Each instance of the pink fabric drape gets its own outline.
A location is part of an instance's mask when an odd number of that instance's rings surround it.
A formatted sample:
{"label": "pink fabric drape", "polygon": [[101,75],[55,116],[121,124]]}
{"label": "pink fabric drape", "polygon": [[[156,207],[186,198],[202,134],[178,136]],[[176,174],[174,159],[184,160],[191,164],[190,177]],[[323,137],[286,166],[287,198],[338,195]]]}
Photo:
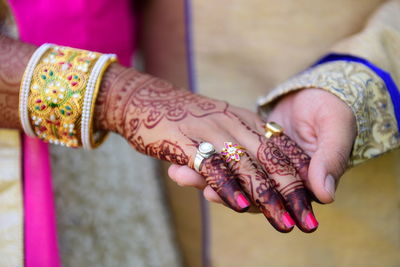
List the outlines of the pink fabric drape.
{"label": "pink fabric drape", "polygon": [[61,265],[58,251],[56,223],[55,222],[55,212],[54,201],[51,178],[51,169],[48,149],[48,145],[36,139],[24,135],[23,144],[24,186],[24,222],[25,266],[46,266],[51,266],[58,267]]}
{"label": "pink fabric drape", "polygon": [[[49,0],[10,0],[11,7],[15,16],[21,40],[38,45],[45,43],[52,43],[90,50],[117,54],[121,63],[129,66],[134,49],[135,39],[135,23],[130,0],[59,0],[55,1]],[[23,162],[24,166],[24,221],[25,267],[57,267],[61,265],[58,250],[57,241],[55,211],[51,177],[51,169],[48,146],[39,140],[24,136]]]}

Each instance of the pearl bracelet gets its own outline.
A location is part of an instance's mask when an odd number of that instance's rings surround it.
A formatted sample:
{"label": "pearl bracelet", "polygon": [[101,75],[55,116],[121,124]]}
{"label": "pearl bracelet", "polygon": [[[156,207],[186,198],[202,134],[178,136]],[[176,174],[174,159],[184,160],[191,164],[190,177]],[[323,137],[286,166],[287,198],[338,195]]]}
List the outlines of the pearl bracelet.
{"label": "pearl bracelet", "polygon": [[111,63],[116,61],[116,54],[103,54],[98,60],[93,68],[89,78],[87,86],[82,110],[81,133],[82,145],[84,149],[92,149],[96,147],[103,141],[107,134],[107,132],[102,131],[98,131],[93,134],[93,118],[94,108],[97,96],[101,82],[101,78],[107,68]]}

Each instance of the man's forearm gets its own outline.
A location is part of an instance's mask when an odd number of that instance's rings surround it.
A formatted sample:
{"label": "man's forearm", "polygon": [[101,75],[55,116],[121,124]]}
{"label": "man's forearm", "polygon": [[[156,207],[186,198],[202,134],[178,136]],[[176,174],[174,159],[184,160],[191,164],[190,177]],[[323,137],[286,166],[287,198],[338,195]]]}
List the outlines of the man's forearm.
{"label": "man's forearm", "polygon": [[18,114],[18,103],[19,89],[23,74],[27,64],[31,56],[35,50],[35,46],[20,42],[0,34],[0,128],[9,128],[20,129],[21,127]]}

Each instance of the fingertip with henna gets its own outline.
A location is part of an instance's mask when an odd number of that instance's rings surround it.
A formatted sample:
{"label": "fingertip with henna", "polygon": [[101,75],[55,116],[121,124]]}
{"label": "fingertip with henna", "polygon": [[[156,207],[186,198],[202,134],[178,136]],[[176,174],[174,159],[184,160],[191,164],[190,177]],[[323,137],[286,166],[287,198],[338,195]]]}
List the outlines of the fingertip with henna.
{"label": "fingertip with henna", "polygon": [[278,231],[282,233],[286,233],[290,232],[294,228],[295,222],[292,217],[285,208],[282,198],[274,189],[270,188],[263,192],[261,201],[258,204],[260,209],[266,218],[274,228]]}
{"label": "fingertip with henna", "polygon": [[286,227],[289,228],[293,228],[295,226],[295,222],[288,212],[285,212],[282,216],[282,220]]}
{"label": "fingertip with henna", "polygon": [[265,217],[266,217],[270,224],[278,231],[282,233],[287,233],[291,232],[294,228],[295,223],[293,219],[292,219],[290,215],[288,217],[286,214],[288,212],[285,212],[282,216],[280,221],[276,221],[276,220],[270,217],[265,213],[263,212]]}
{"label": "fingertip with henna", "polygon": [[239,193],[236,198],[236,201],[240,208],[244,211],[248,210],[250,206],[250,203],[248,199],[243,195],[245,194]]}
{"label": "fingertip with henna", "polygon": [[295,221],[297,225],[300,230],[306,233],[310,233],[316,230],[318,223],[312,211],[311,203],[309,197],[305,188],[298,188],[286,196],[286,200],[287,200],[286,204],[289,211],[292,217]]}
{"label": "fingertip with henna", "polygon": [[306,215],[306,219],[305,219],[307,226],[310,230],[311,232],[316,230],[319,224],[312,212],[310,212]]}

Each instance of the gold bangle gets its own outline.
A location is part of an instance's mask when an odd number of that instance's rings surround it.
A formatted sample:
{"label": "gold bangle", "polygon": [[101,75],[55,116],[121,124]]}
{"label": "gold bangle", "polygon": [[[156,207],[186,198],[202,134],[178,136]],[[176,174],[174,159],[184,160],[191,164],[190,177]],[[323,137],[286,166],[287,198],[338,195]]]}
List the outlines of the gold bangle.
{"label": "gold bangle", "polygon": [[[32,79],[29,90],[28,103],[28,109],[29,117],[34,133],[41,139],[46,142],[63,145],[69,147],[82,147],[81,132],[82,113],[84,98],[93,69],[96,63],[102,55],[100,53],[66,47],[57,46],[53,46],[43,54],[33,72]],[[100,82],[98,78],[95,88],[98,88]],[[92,100],[95,103],[95,95]],[[101,73],[105,72],[102,68]]]}

